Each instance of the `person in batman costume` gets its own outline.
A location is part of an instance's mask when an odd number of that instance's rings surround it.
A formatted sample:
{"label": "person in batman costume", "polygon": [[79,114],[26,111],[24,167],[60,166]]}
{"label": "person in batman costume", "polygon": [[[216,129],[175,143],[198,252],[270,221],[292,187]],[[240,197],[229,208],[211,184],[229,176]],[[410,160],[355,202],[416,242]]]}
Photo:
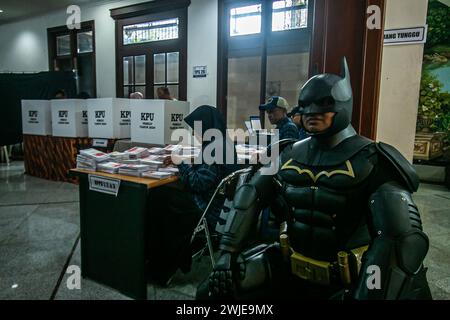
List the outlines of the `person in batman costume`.
{"label": "person in batman costume", "polygon": [[[341,75],[321,74],[312,77],[302,88],[298,101],[302,117],[302,124],[310,138],[285,146],[279,157],[280,167],[276,175],[263,175],[261,169],[245,184],[236,190],[232,209],[225,215],[227,220],[220,245],[221,255],[209,277],[197,290],[197,299],[226,298],[251,298],[364,299],[431,299],[423,262],[429,247],[429,239],[423,231],[419,212],[410,195],[418,189],[419,180],[412,166],[394,147],[359,136],[351,125],[353,98],[347,61],[343,58]],[[254,240],[261,209],[270,206],[280,223],[280,239],[272,244],[259,244]]]}

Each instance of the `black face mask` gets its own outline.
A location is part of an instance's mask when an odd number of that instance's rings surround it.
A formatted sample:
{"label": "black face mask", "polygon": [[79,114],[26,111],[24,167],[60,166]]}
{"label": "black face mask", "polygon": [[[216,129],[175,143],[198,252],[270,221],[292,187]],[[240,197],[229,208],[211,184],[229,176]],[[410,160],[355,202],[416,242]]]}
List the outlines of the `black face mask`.
{"label": "black face mask", "polygon": [[301,115],[322,113],[332,112],[335,113],[331,127],[323,132],[309,134],[316,136],[329,136],[347,128],[351,121],[352,116],[353,100],[349,70],[345,56],[342,61],[341,72],[341,76],[330,74],[323,74],[317,75],[308,80],[306,84],[301,89],[298,101]]}

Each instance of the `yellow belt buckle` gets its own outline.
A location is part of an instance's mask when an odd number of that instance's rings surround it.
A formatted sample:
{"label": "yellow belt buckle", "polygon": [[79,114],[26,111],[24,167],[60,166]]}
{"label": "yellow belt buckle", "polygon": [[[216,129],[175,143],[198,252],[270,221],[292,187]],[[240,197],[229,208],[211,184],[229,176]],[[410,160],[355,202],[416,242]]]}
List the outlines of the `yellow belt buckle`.
{"label": "yellow belt buckle", "polygon": [[291,265],[292,273],[301,278],[318,284],[326,285],[330,284],[330,279],[331,277],[330,272],[330,268],[331,264],[329,262],[321,261],[309,258],[295,252],[291,256]]}

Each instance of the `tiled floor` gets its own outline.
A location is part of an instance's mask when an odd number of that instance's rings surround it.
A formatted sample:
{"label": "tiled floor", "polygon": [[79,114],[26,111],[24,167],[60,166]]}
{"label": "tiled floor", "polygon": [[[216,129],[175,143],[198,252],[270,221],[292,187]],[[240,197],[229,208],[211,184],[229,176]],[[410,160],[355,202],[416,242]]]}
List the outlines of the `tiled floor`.
{"label": "tiled floor", "polygon": [[[68,289],[67,283],[71,283],[70,275],[63,272],[66,265],[80,266],[79,221],[78,187],[72,184],[48,181],[24,175],[22,162],[14,162],[10,166],[0,165],[0,299],[128,299],[127,297],[111,289],[89,280],[81,279],[81,289]],[[418,193],[413,195],[422,215],[425,230],[430,238],[430,250],[425,263],[429,267],[428,278],[434,299],[450,299],[450,192],[445,187],[423,184]],[[204,257],[195,262],[189,274],[177,273],[168,287],[164,288],[148,284],[148,299],[194,299],[196,285],[209,273],[210,268],[208,259]]]}

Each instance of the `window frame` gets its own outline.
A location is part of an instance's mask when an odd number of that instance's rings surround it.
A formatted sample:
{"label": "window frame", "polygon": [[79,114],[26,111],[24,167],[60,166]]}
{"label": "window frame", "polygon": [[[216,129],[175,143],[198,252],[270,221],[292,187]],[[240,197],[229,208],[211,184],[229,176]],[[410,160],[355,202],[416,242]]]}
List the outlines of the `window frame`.
{"label": "window frame", "polygon": [[[315,0],[308,0],[308,24],[306,28],[302,28],[279,31],[272,31],[272,22],[273,2],[277,0],[225,0],[219,1],[218,60],[217,97],[217,105],[226,120],[227,116],[228,70],[228,59],[231,57],[237,57],[241,53],[249,55],[252,54],[261,56],[261,69],[260,92],[259,103],[264,104],[266,99],[267,77],[267,59],[268,55],[281,52],[286,53],[294,52],[306,46],[312,51],[313,9]],[[261,4],[261,32],[256,34],[233,36],[230,33],[230,10],[235,7],[240,7],[257,4]],[[263,112],[259,112],[263,127],[265,124],[265,117]]]}
{"label": "window frame", "polygon": [[[115,38],[116,66],[116,97],[124,97],[123,70],[123,57],[145,55],[146,57],[146,99],[150,99],[154,98],[154,84],[152,80],[154,72],[153,59],[154,54],[170,52],[179,52],[179,69],[178,100],[186,100],[187,96],[187,26],[188,14],[187,9],[190,4],[190,0],[175,0],[171,1],[160,0],[113,9],[111,9],[111,16],[115,21]],[[178,38],[174,39],[138,43],[123,45],[123,27],[129,25],[161,20],[165,20],[178,17],[179,21]]]}
{"label": "window frame", "polygon": [[[79,57],[92,55],[92,64],[93,94],[92,98],[96,98],[97,94],[96,71],[96,55],[95,32],[95,23],[94,19],[89,21],[81,22],[80,29],[68,29],[66,25],[49,28],[47,30],[48,54],[49,71],[55,71],[55,60],[70,59],[70,62],[72,70],[76,69],[78,56]],[[88,31],[92,31],[92,52],[88,52],[78,53],[78,39],[77,35]],[[70,54],[62,56],[57,56],[57,37],[61,36],[64,35],[70,35]],[[77,90],[79,89],[77,85]]]}

